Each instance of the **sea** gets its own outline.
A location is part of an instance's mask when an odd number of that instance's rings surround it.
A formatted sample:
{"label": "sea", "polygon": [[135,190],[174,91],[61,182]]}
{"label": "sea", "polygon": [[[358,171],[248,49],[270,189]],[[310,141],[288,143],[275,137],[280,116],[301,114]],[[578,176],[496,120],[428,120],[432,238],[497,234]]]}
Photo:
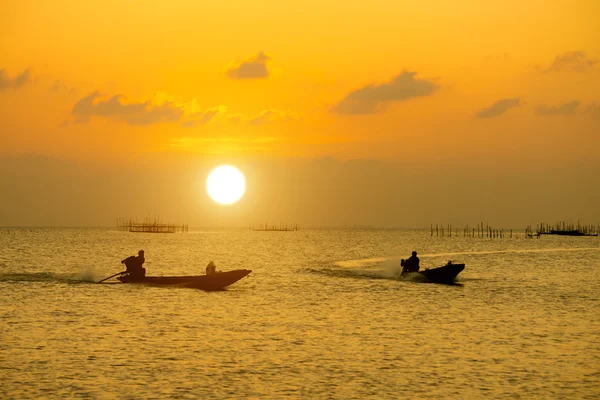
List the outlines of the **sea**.
{"label": "sea", "polygon": [[[432,236],[430,230],[332,229],[305,229],[289,232],[269,232],[240,229],[191,229],[186,233],[163,234],[131,233],[105,228],[0,228],[0,399],[403,399],[600,399],[600,238],[544,235],[533,239],[519,233],[501,238],[465,238],[461,232],[450,237]],[[214,261],[218,270],[251,269],[252,273],[223,291],[212,292],[176,287],[157,287],[100,280],[124,269],[121,260],[144,249],[147,275],[202,275],[208,262]],[[399,280],[400,260],[416,250],[423,268],[434,268],[450,261],[467,265],[454,285]]]}

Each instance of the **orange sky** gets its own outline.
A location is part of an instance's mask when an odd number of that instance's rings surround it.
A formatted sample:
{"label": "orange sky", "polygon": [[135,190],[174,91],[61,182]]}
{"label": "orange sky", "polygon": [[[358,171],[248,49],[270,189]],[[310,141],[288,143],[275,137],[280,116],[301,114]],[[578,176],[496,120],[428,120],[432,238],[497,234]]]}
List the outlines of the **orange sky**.
{"label": "orange sky", "polygon": [[[400,166],[428,166],[435,175],[453,165],[464,170],[475,164],[505,178],[518,169],[532,174],[531,165],[552,161],[570,165],[583,163],[583,176],[600,164],[600,46],[597,25],[600,3],[594,0],[557,1],[351,1],[343,3],[326,1],[244,1],[218,2],[66,1],[53,2],[31,1],[3,1],[0,8],[0,157],[11,158],[35,155],[108,169],[131,167],[135,160],[152,160],[166,168],[183,155],[200,166],[230,161],[256,166],[257,179],[265,178],[257,162],[266,159],[288,162],[317,160],[330,157],[342,164],[362,159],[389,164],[389,176]],[[252,215],[269,214],[258,207],[238,217],[238,222],[250,220]],[[149,205],[142,212],[164,212],[165,206]],[[280,217],[307,218],[291,210]],[[580,213],[600,218],[595,211],[584,208]],[[550,179],[556,172],[536,171]],[[579,183],[583,189],[592,183],[585,178]],[[371,218],[385,226],[385,216]],[[557,213],[571,218],[568,207]],[[402,216],[396,217],[393,224],[402,225]]]}

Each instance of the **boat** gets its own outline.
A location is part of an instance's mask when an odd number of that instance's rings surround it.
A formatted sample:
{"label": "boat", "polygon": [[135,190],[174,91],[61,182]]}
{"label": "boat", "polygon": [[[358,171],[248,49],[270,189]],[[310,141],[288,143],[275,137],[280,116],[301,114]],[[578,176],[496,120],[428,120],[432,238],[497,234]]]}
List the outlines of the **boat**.
{"label": "boat", "polygon": [[575,236],[598,236],[598,233],[589,233],[583,232],[579,230],[550,230],[550,232],[546,234],[554,235]]}
{"label": "boat", "polygon": [[448,264],[435,268],[422,270],[417,272],[409,272],[403,271],[401,274],[401,278],[409,280],[426,282],[441,283],[453,283],[457,275],[464,270],[466,264],[456,264],[449,262]]}
{"label": "boat", "polygon": [[226,287],[238,281],[252,272],[251,270],[243,269],[229,271],[212,273],[207,275],[189,276],[148,276],[141,278],[134,278],[129,275],[124,275],[116,278],[123,283],[137,283],[160,286],[173,286],[199,289],[209,291],[215,291],[222,290]]}

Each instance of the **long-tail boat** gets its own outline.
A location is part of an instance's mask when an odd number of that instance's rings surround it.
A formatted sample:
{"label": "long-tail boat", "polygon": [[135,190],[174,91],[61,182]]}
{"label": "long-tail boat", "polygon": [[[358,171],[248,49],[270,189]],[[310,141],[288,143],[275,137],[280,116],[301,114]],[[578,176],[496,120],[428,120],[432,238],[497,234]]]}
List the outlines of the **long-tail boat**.
{"label": "long-tail boat", "polygon": [[411,280],[438,283],[454,283],[456,276],[465,269],[465,264],[456,264],[449,262],[449,263],[440,267],[429,269],[421,270],[417,272],[410,272],[404,271],[400,274],[402,278]]}
{"label": "long-tail boat", "polygon": [[222,290],[226,287],[238,281],[249,274],[251,270],[244,269],[221,272],[216,272],[211,274],[194,276],[156,276],[134,277],[130,275],[122,275],[117,278],[120,282],[164,286],[173,286],[199,289],[209,291],[213,291]]}

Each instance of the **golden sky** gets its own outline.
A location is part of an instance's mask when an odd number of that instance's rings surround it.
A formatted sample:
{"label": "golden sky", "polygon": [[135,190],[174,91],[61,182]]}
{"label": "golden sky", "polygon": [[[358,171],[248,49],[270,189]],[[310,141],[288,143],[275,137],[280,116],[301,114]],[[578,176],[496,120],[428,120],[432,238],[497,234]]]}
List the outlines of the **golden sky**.
{"label": "golden sky", "polygon": [[397,167],[404,164],[440,171],[458,163],[463,170],[474,164],[505,178],[510,171],[550,161],[598,168],[600,143],[600,38],[597,28],[600,4],[597,0],[409,1],[214,1],[3,1],[0,5],[0,157],[42,156],[64,161],[118,168],[135,160],[159,160],[164,167],[179,156],[209,165],[214,162],[236,162],[248,166],[261,160],[309,161],[332,158],[339,163],[367,160]]}

